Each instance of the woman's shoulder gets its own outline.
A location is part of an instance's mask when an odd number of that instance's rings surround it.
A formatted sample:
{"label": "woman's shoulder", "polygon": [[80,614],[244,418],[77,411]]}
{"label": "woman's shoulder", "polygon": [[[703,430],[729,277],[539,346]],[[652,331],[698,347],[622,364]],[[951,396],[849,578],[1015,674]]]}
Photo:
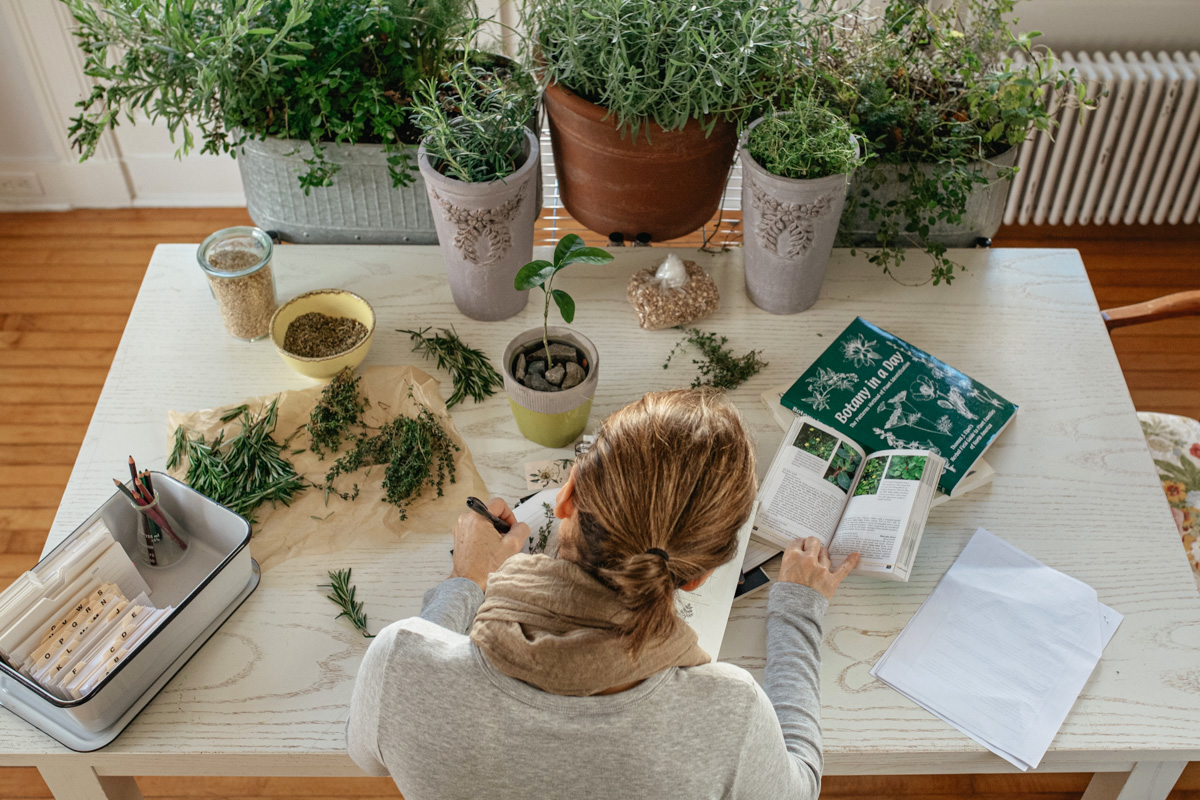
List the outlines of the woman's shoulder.
{"label": "woman's shoulder", "polygon": [[688,695],[693,699],[710,703],[728,702],[735,708],[744,709],[766,697],[758,683],[747,670],[732,664],[721,662],[714,662],[697,666],[677,669],[665,687],[669,692]]}
{"label": "woman's shoulder", "polygon": [[406,669],[418,664],[436,663],[443,668],[456,662],[466,664],[472,659],[469,637],[419,617],[412,617],[393,622],[381,630],[372,641],[371,649],[381,651],[388,669]]}

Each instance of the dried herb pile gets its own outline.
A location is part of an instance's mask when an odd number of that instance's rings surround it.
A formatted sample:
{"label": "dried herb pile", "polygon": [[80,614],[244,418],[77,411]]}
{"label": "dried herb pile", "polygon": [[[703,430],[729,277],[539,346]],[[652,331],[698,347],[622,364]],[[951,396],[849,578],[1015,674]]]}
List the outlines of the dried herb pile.
{"label": "dried herb pile", "polygon": [[326,452],[336,452],[352,426],[361,426],[363,414],[368,404],[359,391],[360,378],[354,376],[353,368],[347,367],[337,374],[324,389],[310,416],[306,429],[310,437],[310,448],[312,452],[323,458]]}
{"label": "dried herb pile", "polygon": [[691,383],[692,388],[707,386],[729,390],[735,389],[769,364],[760,358],[762,350],[752,350],[740,357],[736,356],[725,346],[728,341],[727,337],[693,328],[685,330],[686,336],[673,347],[662,367],[667,370],[674,355],[687,344],[699,351],[700,358],[692,359],[700,374]]}
{"label": "dried herb pile", "polygon": [[436,358],[438,368],[447,370],[451,375],[453,392],[447,402],[448,410],[469,397],[477,403],[492,395],[503,386],[503,379],[483,352],[469,346],[461,340],[453,329],[442,328],[439,333],[430,334],[430,326],[419,330],[398,330],[397,332],[409,334],[414,344],[413,352],[421,352],[426,359]]}

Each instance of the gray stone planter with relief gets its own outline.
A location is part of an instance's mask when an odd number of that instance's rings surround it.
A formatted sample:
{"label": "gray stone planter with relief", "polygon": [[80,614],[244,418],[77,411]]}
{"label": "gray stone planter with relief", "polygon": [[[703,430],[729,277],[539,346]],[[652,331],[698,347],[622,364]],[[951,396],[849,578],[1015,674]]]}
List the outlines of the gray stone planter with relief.
{"label": "gray stone planter with relief", "polygon": [[[849,185],[849,175],[842,174],[807,180],[785,178],[770,173],[754,160],[746,145],[749,128],[739,150],[742,167],[743,252],[747,293],[756,306],[775,314],[790,314],[808,309],[816,300],[823,282]],[[760,119],[751,124],[750,129],[759,124]]]}
{"label": "gray stone planter with relief", "polygon": [[472,319],[490,321],[505,319],[523,311],[528,299],[528,291],[518,291],[513,287],[517,271],[532,259],[534,226],[537,215],[537,188],[541,181],[538,139],[527,130],[521,166],[506,179],[480,183],[463,182],[443,175],[434,168],[423,146],[419,149],[418,164],[427,190],[454,301],[459,310]]}
{"label": "gray stone planter with relief", "polygon": [[[423,181],[416,169],[411,173],[415,181],[406,187],[394,188],[388,171],[387,154],[381,144],[327,145],[324,149],[326,161],[340,166],[331,186],[312,188],[307,196],[299,183],[299,176],[309,170],[303,159],[312,157],[312,147],[307,141],[270,138],[245,142],[237,158],[250,215],[258,228],[278,232],[282,239],[293,242],[339,244],[435,244],[438,240]],[[410,157],[416,159],[416,147],[410,148]]]}

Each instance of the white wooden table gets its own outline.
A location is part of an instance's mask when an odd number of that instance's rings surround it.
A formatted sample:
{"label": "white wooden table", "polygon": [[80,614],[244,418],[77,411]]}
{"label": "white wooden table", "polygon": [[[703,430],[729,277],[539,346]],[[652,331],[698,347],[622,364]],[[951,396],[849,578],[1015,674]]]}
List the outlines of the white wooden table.
{"label": "white wooden table", "polygon": [[[1097,771],[1086,798],[1163,799],[1186,762],[1200,756],[1200,603],[1079,255],[1071,250],[978,250],[956,254],[971,269],[950,286],[906,288],[844,252],[835,252],[819,303],[805,314],[776,318],[751,306],[744,293],[739,252],[714,256],[685,252],[710,270],[722,291],[721,310],[701,326],[728,336],[738,353],[761,346],[771,366],[733,394],[754,427],[763,456],[774,451],[781,434],[758,398],[766,388],[791,381],[855,315],[861,315],[970,373],[1021,405],[1020,415],[987,456],[998,472],[993,484],[934,510],[908,585],[852,577],[840,590],[826,618],[822,678],[826,771],[830,774],[1008,772],[1011,766],[870,677],[867,671],[980,525],[1093,587],[1126,618],[1041,765],[1043,771]],[[112,745],[92,754],[73,754],[11,714],[0,712],[0,765],[36,765],[57,798],[138,798],[134,775],[359,775],[344,751],[343,727],[357,666],[367,646],[317,589],[329,567],[351,566],[374,627],[417,613],[422,593],[449,572],[448,532],[414,532],[387,552],[351,548],[336,558],[297,558],[266,572],[260,588]],[[155,252],[48,539],[51,548],[107,497],[130,452],[147,468],[164,467],[167,410],[202,408],[309,383],[283,365],[268,342],[245,345],[226,335],[194,257],[195,245],[162,245]],[[279,247],[275,261],[280,298],[331,285],[356,291],[374,303],[379,323],[367,364],[415,364],[433,372],[394,328],[454,325],[462,336],[498,359],[511,336],[538,323],[541,303],[532,302],[521,316],[499,323],[472,322],[454,311],[437,247]],[[590,424],[646,391],[686,385],[694,374],[687,357],[660,368],[679,332],[642,332],[624,297],[628,275],[665,255],[661,249],[629,249],[605,267],[578,265],[558,279],[578,299],[577,325],[603,353],[603,370]],[[492,493],[510,498],[524,494],[523,463],[555,455],[519,437],[504,395],[453,412]],[[736,602],[720,657],[755,671],[763,667],[765,592]]]}

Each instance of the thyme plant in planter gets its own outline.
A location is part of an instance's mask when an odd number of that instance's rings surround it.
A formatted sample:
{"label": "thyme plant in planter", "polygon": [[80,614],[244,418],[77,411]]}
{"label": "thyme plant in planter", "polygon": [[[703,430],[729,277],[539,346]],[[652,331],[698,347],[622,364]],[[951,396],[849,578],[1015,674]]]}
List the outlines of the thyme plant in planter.
{"label": "thyme plant in planter", "polygon": [[533,82],[473,65],[469,58],[452,64],[446,81],[428,80],[418,93],[413,123],[425,133],[417,158],[433,212],[455,304],[462,313],[476,320],[501,320],[520,312],[526,305],[529,289],[513,288],[518,270],[532,258],[534,222],[538,214],[537,187],[541,180],[538,138],[526,127],[537,99]]}
{"label": "thyme plant in planter", "polygon": [[503,376],[514,417],[522,434],[530,440],[547,447],[563,447],[574,441],[585,429],[599,375],[598,350],[589,339],[569,328],[549,325],[550,304],[552,299],[567,324],[574,322],[575,300],[563,290],[553,288],[554,277],[564,268],[572,263],[603,264],[613,260],[612,254],[603,249],[586,246],[578,235],[568,234],[557,243],[552,261],[534,260],[522,267],[515,279],[515,287],[521,291],[539,287],[544,293],[543,326],[522,332],[510,342],[503,355]]}
{"label": "thyme plant in planter", "polygon": [[859,144],[847,121],[808,98],[797,98],[783,112],[773,113],[752,123],[745,134],[740,156],[743,167],[742,204],[743,213],[745,278],[748,296],[760,308],[780,315],[808,309],[818,298],[840,219],[851,174],[862,161]]}
{"label": "thyme plant in planter", "polygon": [[775,90],[794,58],[798,26],[794,0],[701,0],[685,3],[674,0],[527,0],[523,13],[543,68],[546,106],[562,201],[573,217],[600,234],[620,233],[630,240],[642,233],[657,241],[677,237],[698,229],[716,213],[736,147],[737,125],[750,114],[750,107]]}
{"label": "thyme plant in planter", "polygon": [[852,123],[873,160],[855,173],[839,234],[839,244],[872,248],[870,259],[888,272],[904,260],[904,247],[925,247],[933,261],[930,279],[936,284],[951,281],[958,266],[947,254],[947,247],[972,246],[979,237],[990,238],[999,227],[1019,145],[1035,130],[1051,132],[1057,120],[1052,115],[1059,104],[1073,101],[1087,107],[1096,105],[1074,71],[1061,69],[1049,51],[1033,45],[1036,34],[1016,34],[1013,0],[953,0],[936,6],[911,0],[888,0],[874,16],[858,9],[838,17],[822,16],[804,30],[813,63],[800,73],[800,82]]}
{"label": "thyme plant in planter", "polygon": [[64,0],[79,24],[74,32],[85,55],[85,71],[96,83],[69,132],[84,159],[91,155],[102,134],[136,112],[164,122],[183,155],[196,148],[205,153],[237,155],[250,213],[256,224],[298,241],[436,241],[427,200],[416,171],[415,152],[419,133],[410,120],[413,95],[424,79],[440,76],[474,25],[472,0]]}

